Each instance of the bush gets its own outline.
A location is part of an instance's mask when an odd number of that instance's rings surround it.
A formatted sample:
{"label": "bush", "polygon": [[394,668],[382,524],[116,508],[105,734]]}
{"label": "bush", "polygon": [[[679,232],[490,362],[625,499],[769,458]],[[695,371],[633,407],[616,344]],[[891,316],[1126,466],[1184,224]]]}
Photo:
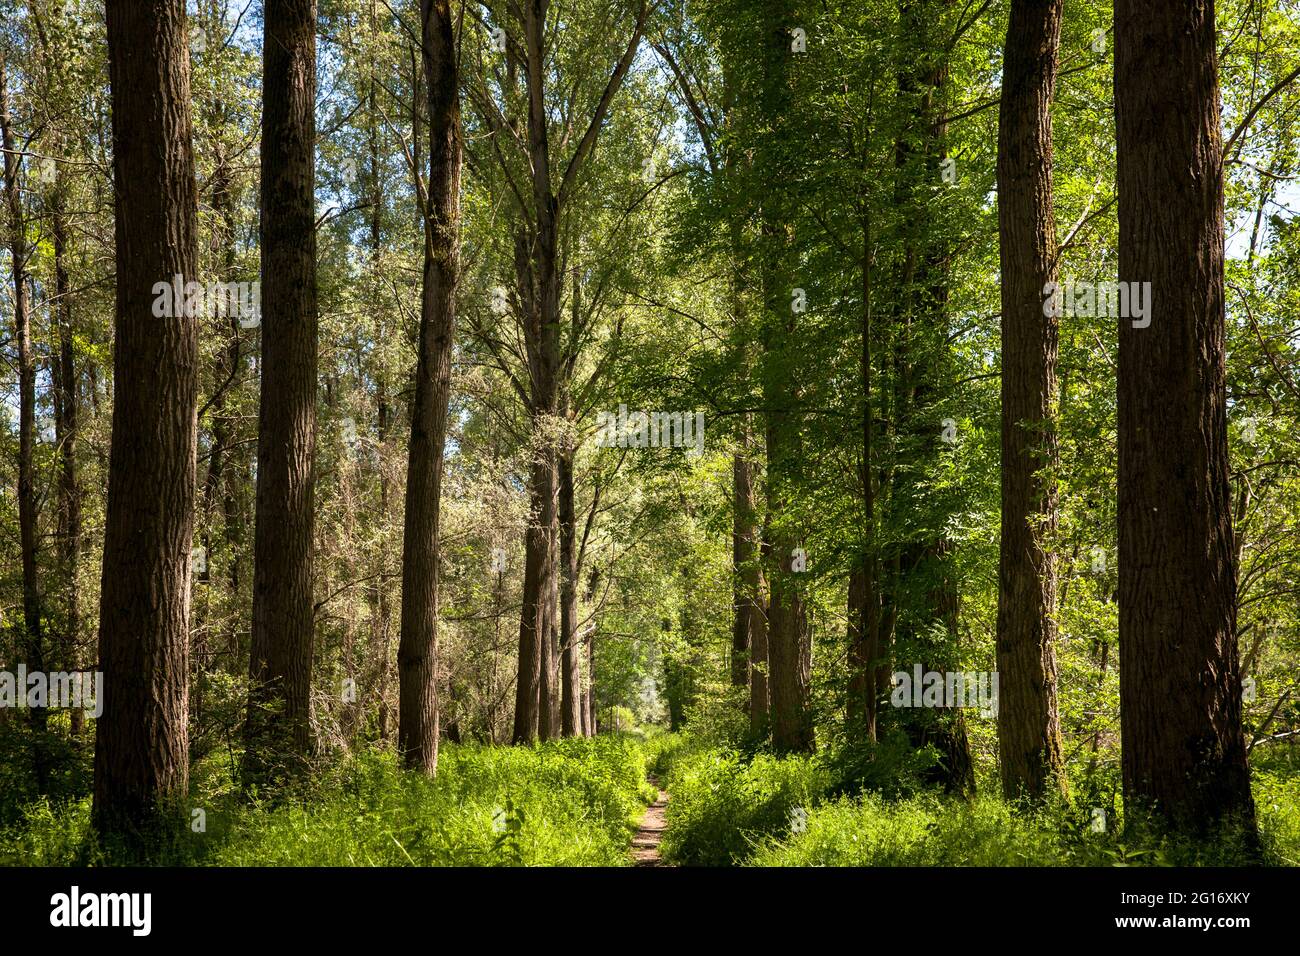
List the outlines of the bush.
{"label": "bush", "polygon": [[916,749],[901,730],[895,730],[876,743],[863,735],[843,736],[833,742],[819,758],[834,782],[830,792],[832,796],[853,795],[865,792],[873,792],[893,798],[911,795],[923,789],[925,772],[937,764],[938,757],[934,747]]}
{"label": "bush", "polygon": [[665,787],[670,793],[666,830],[660,849],[666,861],[680,865],[730,865],[745,860],[764,836],[787,831],[797,823],[795,810],[808,813],[830,783],[829,775],[810,757],[795,756],[783,758],[760,754],[748,760],[736,751],[701,751],[675,754]]}

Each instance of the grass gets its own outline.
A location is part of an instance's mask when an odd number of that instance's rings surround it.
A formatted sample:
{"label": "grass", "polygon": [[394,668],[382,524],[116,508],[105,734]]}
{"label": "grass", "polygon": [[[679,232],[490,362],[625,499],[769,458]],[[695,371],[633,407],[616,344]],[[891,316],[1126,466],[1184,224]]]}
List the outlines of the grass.
{"label": "grass", "polygon": [[747,859],[760,839],[798,826],[801,815],[806,814],[831,782],[828,774],[810,758],[777,758],[766,754],[747,758],[732,750],[694,750],[688,744],[674,750],[660,751],[667,775],[660,780],[670,794],[661,851],[666,861],[676,865],[731,865]]}
{"label": "grass", "polygon": [[[391,753],[368,751],[349,758],[314,780],[306,796],[274,803],[242,800],[216,776],[203,784],[208,793],[177,821],[176,836],[147,862],[178,865],[255,866],[625,866],[634,822],[652,795],[645,786],[643,745],[628,736],[556,741],[531,747],[443,746],[435,781],[400,769]],[[41,799],[26,805],[19,821],[0,832],[0,865],[110,864],[119,861],[112,850],[98,844],[90,827],[89,797],[55,806]],[[203,832],[194,832],[194,809],[203,809]]]}
{"label": "grass", "polygon": [[[711,866],[1081,866],[1240,865],[1251,859],[1231,831],[1196,843],[1124,828],[1122,805],[1108,780],[1090,795],[1076,780],[1074,801],[1020,813],[996,796],[996,780],[982,780],[982,794],[968,802],[912,786],[884,788],[861,768],[872,763],[835,754],[777,757],[690,732],[554,741],[530,747],[442,746],[436,780],[402,770],[388,751],[362,751],[321,770],[297,797],[249,800],[233,786],[233,757],[213,757],[195,764],[191,779],[194,795],[175,821],[169,841],[143,863],[226,866],[625,866],[634,823],[656,792],[644,780],[647,769],[671,795],[661,853],[669,864]],[[0,865],[107,865],[132,861],[97,840],[91,826],[87,774],[68,774],[59,797],[40,798],[16,787],[0,793]],[[1300,866],[1300,767],[1293,754],[1256,754],[1253,782],[1265,863]],[[872,773],[892,779],[901,775],[883,750]],[[1094,833],[1090,807],[1107,806],[1107,827]]]}
{"label": "grass", "polygon": [[[1109,813],[1104,830],[1095,833],[1089,801],[1060,802],[1034,812],[1018,811],[988,788],[972,801],[948,798],[929,790],[847,793],[835,757],[747,755],[734,749],[711,747],[682,734],[677,739],[659,740],[652,758],[665,774],[671,797],[662,849],[666,860],[680,865],[833,866],[1230,866],[1255,863],[1245,841],[1228,827],[1209,839],[1193,841],[1124,826],[1123,819]],[[1300,859],[1300,795],[1294,766],[1260,766],[1253,775],[1264,863],[1287,866]]]}

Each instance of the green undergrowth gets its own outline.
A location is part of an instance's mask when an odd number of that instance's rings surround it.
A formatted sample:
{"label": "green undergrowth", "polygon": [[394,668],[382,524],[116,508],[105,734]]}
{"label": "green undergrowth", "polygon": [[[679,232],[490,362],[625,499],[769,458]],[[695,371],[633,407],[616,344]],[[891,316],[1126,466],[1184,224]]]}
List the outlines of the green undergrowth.
{"label": "green undergrowth", "polygon": [[[645,784],[646,757],[641,740],[608,734],[597,738],[554,741],[532,747],[442,746],[436,780],[400,769],[393,754],[367,750],[317,774],[298,797],[251,802],[239,796],[219,772],[195,786],[204,792],[178,819],[173,838],[144,862],[175,865],[262,866],[480,866],[545,865],[559,866],[626,865],[634,822],[654,794]],[[40,799],[25,806],[20,819],[0,831],[0,863],[11,865],[111,864],[123,861],[117,853],[94,840],[88,796],[56,805]]]}
{"label": "green undergrowth", "polygon": [[1255,849],[1230,827],[1198,842],[1148,830],[1122,820],[1122,805],[1112,796],[1102,816],[1091,797],[1060,801],[1034,811],[1013,808],[988,786],[973,800],[948,797],[926,788],[865,787],[840,775],[848,764],[839,754],[779,757],[697,739],[686,733],[655,741],[650,761],[670,795],[663,849],[665,860],[678,865],[831,866],[1169,866],[1300,865],[1300,775],[1292,765],[1260,761],[1253,774],[1262,849]]}

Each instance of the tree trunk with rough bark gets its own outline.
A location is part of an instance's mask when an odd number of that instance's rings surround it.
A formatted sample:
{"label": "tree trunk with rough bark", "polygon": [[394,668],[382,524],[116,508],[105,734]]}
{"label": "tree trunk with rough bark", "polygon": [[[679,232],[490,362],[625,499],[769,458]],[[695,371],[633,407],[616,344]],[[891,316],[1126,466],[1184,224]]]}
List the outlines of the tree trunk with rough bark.
{"label": "tree trunk with rough bark", "polygon": [[196,484],[196,418],[199,366],[197,317],[175,308],[156,315],[156,284],[195,280],[197,264],[197,200],[191,133],[188,43],[184,5],[176,0],[114,0],[107,5],[107,36],[112,105],[116,267],[113,409],[100,605],[99,657],[104,678],[103,713],[97,721],[93,818],[97,829],[130,837],[152,827],[161,812],[186,795],[188,787],[188,670],[191,554]]}
{"label": "tree trunk with rough bark", "polygon": [[313,587],[314,459],[316,423],[318,323],[316,277],[315,183],[316,0],[267,0],[264,13],[261,214],[262,370],[258,441],[250,702],[246,730],[245,777],[251,780],[301,772],[311,747],[311,679],[314,621]]}
{"label": "tree trunk with rough bark", "polygon": [[574,491],[574,453],[572,449],[564,449],[558,457],[560,553],[560,619],[559,638],[561,642],[560,662],[561,680],[561,733],[566,737],[582,735],[580,656],[581,648],[578,638],[577,557]]}
{"label": "tree trunk with rough bark", "polygon": [[1002,316],[1001,351],[1001,523],[997,641],[999,684],[998,741],[1003,792],[1010,799],[1038,799],[1064,786],[1056,671],[1056,562],[1049,546],[1057,525],[1056,369],[1058,346],[1058,320],[1044,310],[1044,289],[1055,280],[1057,248],[1053,204],[1051,107],[1060,40],[1063,0],[1013,0],[1005,45],[997,164]]}
{"label": "tree trunk with rough bark", "polygon": [[1115,94],[1117,138],[1120,283],[1150,283],[1146,318],[1120,317],[1118,382],[1119,586],[1122,764],[1126,807],[1151,807],[1175,825],[1199,829],[1231,816],[1254,828],[1254,811],[1242,724],[1242,692],[1236,628],[1236,586],[1226,416],[1224,260],[1224,179],[1214,6],[1209,0],[1116,0]]}
{"label": "tree trunk with rough bark", "polygon": [[398,661],[400,697],[398,747],[406,765],[432,775],[436,772],[439,729],[438,686],[439,515],[455,318],[455,297],[459,268],[459,190],[462,148],[458,71],[450,0],[422,0],[423,61],[429,105],[430,169],[428,189],[424,281],[408,469],[403,556],[402,612]]}

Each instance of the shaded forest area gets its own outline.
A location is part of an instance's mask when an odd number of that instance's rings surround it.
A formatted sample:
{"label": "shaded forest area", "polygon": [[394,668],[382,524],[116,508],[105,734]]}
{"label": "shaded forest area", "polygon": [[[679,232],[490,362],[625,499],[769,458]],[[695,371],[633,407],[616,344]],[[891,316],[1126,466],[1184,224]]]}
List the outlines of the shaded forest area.
{"label": "shaded forest area", "polygon": [[1300,865],[1300,4],[1289,0],[310,0],[0,1],[3,263],[0,542],[0,864],[429,865]]}

